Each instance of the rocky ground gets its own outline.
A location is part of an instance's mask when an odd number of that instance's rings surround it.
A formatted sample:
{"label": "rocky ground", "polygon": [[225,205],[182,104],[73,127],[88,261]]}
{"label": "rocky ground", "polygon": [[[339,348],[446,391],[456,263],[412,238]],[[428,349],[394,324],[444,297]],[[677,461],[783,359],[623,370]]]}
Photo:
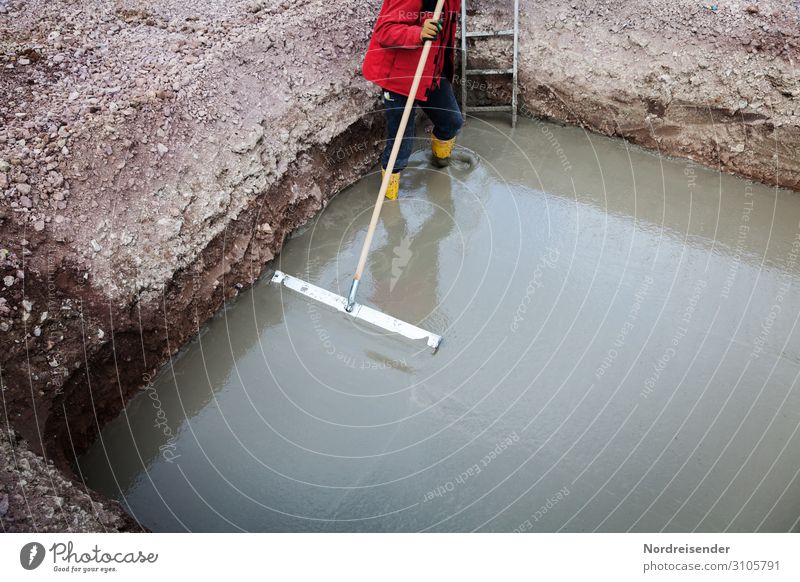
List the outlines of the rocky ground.
{"label": "rocky ground", "polygon": [[[2,252],[0,323],[3,332],[0,359],[5,416],[34,449],[69,471],[72,452],[63,445],[70,439],[78,451],[96,434],[97,426],[120,410],[125,398],[228,299],[253,282],[280,247],[287,234],[314,214],[330,196],[358,178],[374,161],[380,125],[375,130],[377,94],[358,74],[376,6],[343,7],[320,1],[201,2],[89,2],[20,1],[0,4],[0,36],[3,40],[0,85],[0,129]],[[355,31],[341,27],[342,20],[362,23]]]}
{"label": "rocky ground", "polygon": [[[664,154],[684,156],[725,171],[800,191],[800,4],[774,1],[753,2],[733,0],[712,3],[689,0],[652,1],[630,0],[575,0],[549,3],[522,2],[520,80],[524,102],[523,113],[533,117],[545,116],[605,134],[621,137]],[[476,45],[476,60],[483,63],[496,62],[498,51],[508,55],[507,43],[500,41]],[[504,17],[497,6],[492,13],[478,9],[474,22],[476,30]],[[489,88],[496,98],[508,100],[502,85]]]}
{"label": "rocky ground", "polygon": [[[115,503],[86,500],[70,469],[73,451],[86,447],[102,423],[120,411],[126,399],[228,299],[253,282],[280,249],[287,234],[319,210],[328,198],[361,176],[376,159],[382,128],[376,91],[360,77],[359,68],[380,0],[352,3],[282,0],[219,1],[137,0],[0,0],[0,379],[5,424],[18,432],[0,448],[0,519],[5,529],[127,530],[135,527]],[[551,117],[767,182],[800,189],[800,102],[798,10],[784,1],[722,2],[714,5],[686,0],[581,0],[544,3],[522,0],[520,74],[524,115]],[[504,3],[470,2],[474,29],[494,27],[507,16]],[[498,40],[476,44],[475,62],[494,63],[508,57],[508,47]],[[498,101],[508,96],[503,82],[479,85],[475,92]]]}
{"label": "rocky ground", "polygon": [[9,532],[118,531],[141,531],[140,526],[122,510],[118,502],[108,500],[66,477],[63,472],[28,449],[26,444],[13,431],[3,432],[0,442],[0,531]]}

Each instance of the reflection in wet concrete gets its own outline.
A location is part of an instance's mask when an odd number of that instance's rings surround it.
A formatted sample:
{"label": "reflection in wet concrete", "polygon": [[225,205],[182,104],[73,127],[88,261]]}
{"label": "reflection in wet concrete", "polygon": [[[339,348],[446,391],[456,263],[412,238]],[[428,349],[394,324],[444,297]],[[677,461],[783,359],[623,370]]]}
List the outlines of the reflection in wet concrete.
{"label": "reflection in wet concrete", "polygon": [[[470,121],[461,141],[482,158],[477,168],[433,169],[420,150],[403,178],[403,199],[386,204],[360,293],[364,302],[445,336],[438,354],[333,314],[295,294],[260,283],[225,309],[104,432],[79,463],[90,485],[122,500],[139,520],[157,531],[472,531],[797,531],[800,514],[800,394],[795,390],[800,369],[800,345],[795,330],[799,313],[800,197],[704,169],[684,160],[670,160],[576,129],[529,122],[510,132],[505,122]],[[335,198],[320,215],[289,242],[278,261],[278,268],[345,295],[360,248],[380,176],[374,173]]]}

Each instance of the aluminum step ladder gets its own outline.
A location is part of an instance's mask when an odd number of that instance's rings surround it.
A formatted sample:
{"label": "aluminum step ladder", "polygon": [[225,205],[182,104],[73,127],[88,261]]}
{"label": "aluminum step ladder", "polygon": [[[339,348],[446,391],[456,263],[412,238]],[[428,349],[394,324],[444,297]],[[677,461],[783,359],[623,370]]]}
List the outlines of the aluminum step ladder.
{"label": "aluminum step ladder", "polygon": [[[518,87],[518,53],[519,31],[519,0],[514,0],[513,28],[508,30],[472,32],[468,31],[466,0],[462,0],[461,9],[461,37],[462,59],[461,63],[462,107],[462,112],[466,120],[467,114],[472,112],[507,111],[511,112],[511,125],[513,129],[516,125],[517,115]],[[479,39],[492,37],[505,37],[513,39],[513,59],[511,68],[468,69],[468,39]],[[511,105],[467,106],[468,83],[467,78],[474,75],[511,75],[512,89]]]}

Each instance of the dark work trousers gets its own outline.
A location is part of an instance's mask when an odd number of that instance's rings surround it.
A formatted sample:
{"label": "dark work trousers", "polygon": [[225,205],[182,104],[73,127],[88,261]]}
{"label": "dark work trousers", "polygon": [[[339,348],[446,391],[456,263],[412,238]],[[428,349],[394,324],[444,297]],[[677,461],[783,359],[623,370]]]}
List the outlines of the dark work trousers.
{"label": "dark work trousers", "polygon": [[[417,105],[421,108],[434,124],[433,135],[440,140],[448,140],[454,138],[462,128],[463,118],[457,103],[452,86],[444,76],[440,81],[438,87],[430,92],[427,101],[422,102],[417,100],[408,123],[393,171],[397,172],[403,170],[407,165],[412,151],[415,128],[414,119]],[[387,140],[382,159],[382,169],[387,166],[408,97],[401,94],[383,90],[383,99],[387,130]]]}

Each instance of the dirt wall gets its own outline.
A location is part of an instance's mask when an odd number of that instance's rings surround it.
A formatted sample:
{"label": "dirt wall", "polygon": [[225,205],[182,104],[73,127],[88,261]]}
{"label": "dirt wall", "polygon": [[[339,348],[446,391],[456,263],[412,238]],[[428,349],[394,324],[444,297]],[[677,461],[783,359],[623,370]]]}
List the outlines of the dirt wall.
{"label": "dirt wall", "polygon": [[[520,2],[520,83],[523,115],[548,118],[611,136],[617,136],[666,155],[687,157],[721,171],[741,175],[769,184],[800,190],[800,9],[790,3],[732,1],[713,3],[678,0],[641,3],[637,0],[583,0],[566,2]],[[490,66],[511,62],[510,43],[501,40],[473,41],[475,64]],[[473,31],[506,27],[510,20],[502,5],[491,7],[486,3],[467,3],[476,7],[468,25]],[[471,78],[467,81],[495,102],[510,101],[507,83]]]}

